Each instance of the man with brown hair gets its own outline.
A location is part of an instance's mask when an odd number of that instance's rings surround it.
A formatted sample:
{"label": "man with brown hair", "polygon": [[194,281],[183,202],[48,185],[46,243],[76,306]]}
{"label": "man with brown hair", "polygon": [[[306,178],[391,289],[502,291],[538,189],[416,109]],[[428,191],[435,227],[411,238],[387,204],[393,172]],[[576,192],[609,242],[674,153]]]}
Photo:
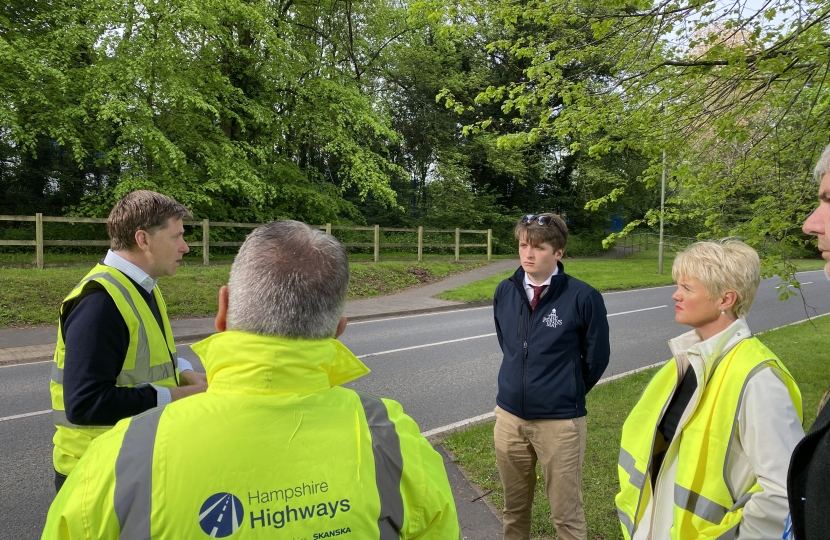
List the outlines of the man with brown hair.
{"label": "man with brown hair", "polygon": [[587,539],[581,487],[583,460],[586,446],[585,395],[597,383],[609,362],[610,348],[606,309],[601,295],[589,285],[566,274],[561,261],[567,241],[567,225],[558,215],[546,213],[525,215],[515,226],[515,236],[518,241],[521,266],[513,276],[501,282],[495,292],[493,308],[498,339],[504,356],[499,373],[494,438],[499,472],[504,488],[504,540],[526,540],[530,538],[532,501],[536,482],[535,462],[540,461],[545,479],[552,517],[560,540]]}
{"label": "man with brown hair", "polygon": [[177,357],[165,303],[156,284],[159,277],[174,274],[183,255],[189,251],[183,236],[183,218],[192,216],[185,207],[169,197],[150,191],[134,191],[116,203],[109,216],[107,226],[112,246],[104,259],[90,271],[62,302],[50,387],[55,426],[53,458],[56,490],[60,488],[93,439],[104,433],[120,420],[205,390],[206,375],[194,372],[188,361]]}

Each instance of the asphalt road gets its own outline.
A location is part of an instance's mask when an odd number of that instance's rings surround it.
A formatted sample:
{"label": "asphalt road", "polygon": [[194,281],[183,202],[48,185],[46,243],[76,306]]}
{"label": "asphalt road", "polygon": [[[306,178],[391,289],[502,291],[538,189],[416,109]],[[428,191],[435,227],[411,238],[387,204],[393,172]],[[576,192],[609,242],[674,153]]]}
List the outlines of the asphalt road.
{"label": "asphalt road", "polygon": [[[340,339],[371,368],[372,373],[348,386],[398,400],[425,431],[493,411],[495,401],[497,372],[501,358],[494,332],[491,307],[352,323]],[[48,383],[50,364],[46,362],[0,368],[0,538],[23,540],[38,538],[54,493],[51,459],[51,438],[54,430],[48,413],[9,419],[11,417],[50,409]],[[670,356],[667,340],[687,330],[673,321],[672,286],[603,295],[609,315],[612,355],[605,377],[664,361]],[[802,320],[807,317],[830,312],[830,284],[821,271],[800,273],[805,301],[797,298],[781,303],[777,298],[778,277],[763,281],[748,319],[749,326],[756,332]],[[179,346],[180,355],[200,364],[188,346]],[[785,363],[787,351],[777,351]]]}

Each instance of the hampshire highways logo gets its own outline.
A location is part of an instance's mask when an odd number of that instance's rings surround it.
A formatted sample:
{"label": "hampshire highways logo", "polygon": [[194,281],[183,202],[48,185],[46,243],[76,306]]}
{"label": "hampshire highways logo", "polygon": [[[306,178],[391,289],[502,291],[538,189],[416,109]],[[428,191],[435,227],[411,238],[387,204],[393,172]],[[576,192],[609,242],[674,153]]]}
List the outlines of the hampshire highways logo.
{"label": "hampshire highways logo", "polygon": [[229,493],[217,493],[208,498],[201,507],[199,515],[199,522],[202,529],[209,536],[215,538],[226,538],[238,530],[244,517],[243,505],[239,498]]}

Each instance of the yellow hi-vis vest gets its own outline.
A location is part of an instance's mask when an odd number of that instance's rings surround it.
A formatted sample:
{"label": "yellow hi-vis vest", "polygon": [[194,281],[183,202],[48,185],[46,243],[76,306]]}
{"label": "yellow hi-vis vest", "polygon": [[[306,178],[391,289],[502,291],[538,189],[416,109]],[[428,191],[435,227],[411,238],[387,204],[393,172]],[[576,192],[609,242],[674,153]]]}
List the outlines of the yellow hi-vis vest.
{"label": "yellow hi-vis vest", "polygon": [[95,440],[52,504],[43,534],[43,539],[107,538],[167,540],[207,538],[341,540],[458,539],[461,532],[443,460],[397,403],[338,386],[370,372],[340,341],[291,339],[230,331],[220,333],[192,346],[207,369],[208,391],[119,422],[112,430]]}
{"label": "yellow hi-vis vest", "polygon": [[[801,394],[790,373],[775,355],[755,337],[741,341],[716,365],[694,411],[684,425],[679,427],[675,437],[680,437],[674,493],[673,521],[669,536],[672,540],[733,539],[741,520],[744,507],[752,495],[762,489],[757,482],[745,493],[736,493],[726,478],[727,457],[730,444],[736,434],[737,418],[746,385],[754,374],[765,368],[777,370],[788,390],[799,417],[803,421]],[[655,376],[628,417],[623,428],[618,468],[621,490],[615,498],[624,538],[630,540],[639,526],[652,493],[650,474],[657,427],[679,383],[676,364],[673,358]]]}
{"label": "yellow hi-vis vest", "polygon": [[116,381],[117,386],[131,387],[150,383],[167,387],[177,387],[176,364],[176,351],[164,301],[157,286],[153,290],[164,325],[163,333],[148,305],[130,280],[119,271],[111,267],[97,264],[76,286],[63,301],[60,308],[61,319],[58,328],[57,345],[52,366],[50,388],[54,420],[57,430],[53,438],[53,460],[55,471],[68,476],[92,440],[109,430],[113,426],[79,426],[68,421],[64,407],[63,376],[65,346],[62,330],[63,322],[70,309],[88,285],[94,281],[103,287],[115,302],[129,330],[130,340],[127,353]]}

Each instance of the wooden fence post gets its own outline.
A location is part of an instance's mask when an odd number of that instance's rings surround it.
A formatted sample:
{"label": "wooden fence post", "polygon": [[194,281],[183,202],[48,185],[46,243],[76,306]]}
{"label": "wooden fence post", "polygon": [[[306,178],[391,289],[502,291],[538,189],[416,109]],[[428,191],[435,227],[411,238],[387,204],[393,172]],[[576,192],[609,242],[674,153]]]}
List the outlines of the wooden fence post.
{"label": "wooden fence post", "polygon": [[379,262],[379,225],[375,223],[374,228],[374,262]]}
{"label": "wooden fence post", "polygon": [[209,219],[202,219],[202,232],[203,254],[203,266],[209,266]]}
{"label": "wooden fence post", "polygon": [[419,226],[417,230],[417,240],[418,246],[417,250],[418,258],[418,262],[421,262],[423,258],[423,226]]}
{"label": "wooden fence post", "polygon": [[331,235],[331,223],[326,223],[325,226],[325,232],[327,235]]}
{"label": "wooden fence post", "polygon": [[492,229],[488,229],[487,232],[487,261],[489,262],[491,261],[492,253]]}
{"label": "wooden fence post", "polygon": [[459,262],[460,258],[460,228],[456,228],[455,231],[455,263]]}
{"label": "wooden fence post", "polygon": [[42,213],[36,213],[36,218],[35,222],[36,228],[36,266],[39,270],[44,268],[44,250],[43,227],[43,217]]}

